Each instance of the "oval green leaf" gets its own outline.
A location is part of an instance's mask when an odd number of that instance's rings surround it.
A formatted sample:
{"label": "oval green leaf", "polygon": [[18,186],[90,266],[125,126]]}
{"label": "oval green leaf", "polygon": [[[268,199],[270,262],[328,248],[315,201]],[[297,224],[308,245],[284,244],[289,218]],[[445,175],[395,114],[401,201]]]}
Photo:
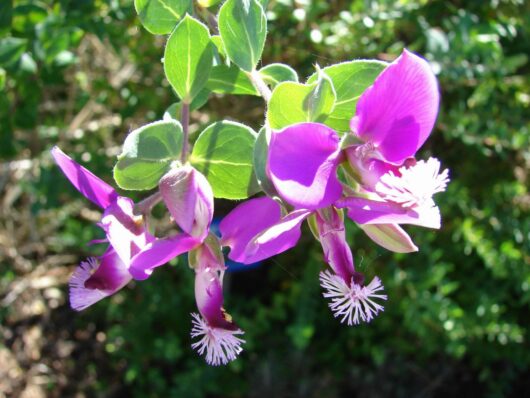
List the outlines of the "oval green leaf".
{"label": "oval green leaf", "polygon": [[272,88],[276,87],[280,83],[286,81],[298,82],[298,75],[294,69],[287,65],[278,63],[274,63],[266,66],[262,68],[259,72],[264,81]]}
{"label": "oval green leaf", "polygon": [[214,57],[213,47],[208,30],[203,24],[190,16],[186,15],[177,26],[169,38],[166,47],[164,57],[164,70],[168,80],[180,98],[185,102],[190,103],[199,93],[207,83]]}
{"label": "oval green leaf", "polygon": [[267,132],[264,126],[259,132],[254,146],[253,157],[254,172],[257,180],[262,190],[269,196],[278,196],[275,187],[269,179],[266,172],[268,156],[268,150],[269,144],[267,138]]}
{"label": "oval green leaf", "polygon": [[194,146],[190,159],[191,164],[198,170],[205,175],[212,187],[214,196],[218,198],[235,199],[244,199],[259,191],[259,187],[254,175],[253,166],[253,150],[256,139],[256,133],[250,128],[242,124],[228,121],[221,121],[208,126],[199,136]]}
{"label": "oval green leaf", "polygon": [[4,89],[6,80],[6,71],[2,68],[0,68],[0,91],[2,91]]}
{"label": "oval green leaf", "polygon": [[204,8],[212,7],[219,3],[222,0],[199,0],[197,1],[200,6]]}
{"label": "oval green leaf", "polygon": [[217,65],[212,68],[208,82],[206,86],[207,88],[215,93],[224,94],[252,95],[259,96],[259,94],[246,74],[235,65],[228,66],[224,65]]}
{"label": "oval green leaf", "polygon": [[[331,80],[336,91],[336,97],[335,107],[324,123],[329,126],[340,132],[344,132],[349,131],[349,123],[351,118],[355,115],[356,105],[360,96],[368,87],[372,85],[376,78],[386,67],[387,63],[379,61],[358,60],[337,64],[322,69]],[[308,83],[315,82],[318,77],[316,72],[308,79]]]}
{"label": "oval green leaf", "polygon": [[137,13],[143,26],[151,33],[156,34],[169,34],[186,13],[192,13],[192,0],[135,0],[134,5]]}
{"label": "oval green leaf", "polygon": [[170,166],[171,162],[179,158],[181,154],[183,138],[182,128],[179,122],[175,120],[165,120],[149,124],[131,132],[124,141],[123,149],[114,168],[114,178],[116,182],[122,189],[131,190],[148,190],[157,186],[160,178],[164,175]]}
{"label": "oval green leaf", "polygon": [[[220,36],[218,35],[211,35],[211,40],[215,47],[219,56],[226,60],[229,65],[230,62],[228,58],[227,60],[227,56],[225,47],[223,42]],[[219,60],[219,64],[223,61]]]}
{"label": "oval green leaf", "polygon": [[323,122],[332,111],[334,107],[336,97],[334,88],[330,79],[321,71],[319,71],[320,77],[316,82],[309,84],[303,84],[292,82],[284,82],[279,84],[273,91],[267,112],[267,119],[271,128],[278,130],[296,123],[307,122]]}
{"label": "oval green leaf", "polygon": [[8,37],[0,40],[0,66],[10,67],[14,65],[20,58],[24,52],[27,46],[28,40],[24,39],[12,37]]}
{"label": "oval green leaf", "polygon": [[222,6],[219,12],[218,20],[219,32],[224,44],[229,58],[242,69],[249,72],[255,68],[261,57],[267,32],[267,22],[265,14],[261,4],[255,0],[227,0]]}

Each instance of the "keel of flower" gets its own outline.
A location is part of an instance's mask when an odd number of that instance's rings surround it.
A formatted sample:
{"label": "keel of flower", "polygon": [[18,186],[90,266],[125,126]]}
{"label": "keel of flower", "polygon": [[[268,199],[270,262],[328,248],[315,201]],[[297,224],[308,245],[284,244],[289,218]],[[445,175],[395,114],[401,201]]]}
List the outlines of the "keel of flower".
{"label": "keel of flower", "polygon": [[367,286],[363,286],[355,282],[353,277],[349,285],[340,277],[328,271],[324,271],[320,273],[321,285],[325,291],[323,297],[331,299],[329,305],[335,317],[341,317],[341,323],[345,322],[350,326],[359,324],[362,322],[370,322],[379,312],[384,310],[384,307],[373,300],[374,299],[386,300],[387,296],[377,292],[382,292],[384,288],[379,278],[375,277]]}
{"label": "keel of flower", "polygon": [[225,365],[236,358],[242,350],[241,345],[246,342],[237,336],[245,333],[240,329],[231,330],[227,329],[210,326],[198,313],[192,313],[192,325],[191,338],[200,338],[197,342],[192,344],[192,348],[196,350],[201,355],[205,355],[206,362],[210,365],[218,366],[219,365]]}
{"label": "keel of flower", "polygon": [[81,311],[104,298],[113,294],[125,286],[132,278],[124,264],[114,250],[110,249],[100,258],[91,257],[81,263],[74,272],[69,283],[70,301],[71,305],[74,310]]}

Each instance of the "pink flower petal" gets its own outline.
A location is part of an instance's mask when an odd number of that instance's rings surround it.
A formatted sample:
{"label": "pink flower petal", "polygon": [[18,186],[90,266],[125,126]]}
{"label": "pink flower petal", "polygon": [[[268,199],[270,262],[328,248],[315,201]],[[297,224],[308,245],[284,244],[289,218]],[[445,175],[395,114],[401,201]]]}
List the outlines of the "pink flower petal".
{"label": "pink flower petal", "polygon": [[365,149],[364,145],[359,145],[357,146],[353,146],[348,148],[344,151],[349,163],[357,175],[363,188],[374,191],[377,184],[382,176],[390,171],[392,171],[399,176],[399,167],[375,158],[371,157],[372,153],[362,153]]}
{"label": "pink flower petal", "polygon": [[151,274],[153,269],[166,263],[172,259],[195,248],[200,242],[195,238],[186,234],[179,234],[172,237],[162,239],[158,239],[145,245],[141,251],[133,257],[130,264],[129,271],[134,278],[138,280],[143,280],[148,278]]}
{"label": "pink flower petal", "polygon": [[222,244],[231,248],[228,258],[247,265],[273,256],[287,250],[295,245],[301,236],[300,225],[312,212],[305,210],[297,210],[281,218],[280,204],[267,197],[248,200],[238,206],[223,219],[220,225],[220,229],[222,236]]}
{"label": "pink flower petal", "polygon": [[222,236],[221,241],[223,246],[229,246],[231,250],[228,257],[235,261],[242,262],[246,259],[245,251],[248,244],[254,237],[280,220],[281,216],[281,209],[279,204],[268,197],[262,197],[245,201],[232,210],[228,215],[224,217],[219,226],[220,231]]}
{"label": "pink flower petal", "polygon": [[256,236],[248,243],[242,256],[238,259],[233,260],[248,264],[256,262],[281,253],[295,246],[300,238],[301,232],[301,224],[311,213],[311,211],[305,210],[296,210],[283,218],[278,222]]}
{"label": "pink flower petal", "polygon": [[407,157],[414,156],[415,152],[421,147],[429,135],[434,125],[439,107],[439,92],[436,79],[427,62],[416,55],[404,50],[402,54],[378,76],[373,85],[364,92],[359,100],[356,110],[356,116],[352,119],[351,126],[360,138],[375,145],[387,161],[398,164],[402,163]]}
{"label": "pink flower petal", "polygon": [[143,217],[134,215],[134,204],[131,199],[124,197],[119,197],[106,208],[101,221],[101,226],[106,233],[108,240],[123,262],[128,264],[131,258],[140,251],[148,243],[155,238],[148,233],[145,227]]}
{"label": "pink flower petal", "polygon": [[88,199],[98,206],[104,209],[110,205],[118,195],[113,188],[91,172],[74,161],[56,146],[50,151],[56,163],[65,175],[79,192],[83,194]]}
{"label": "pink flower petal", "polygon": [[225,318],[225,313],[223,309],[223,301],[222,274],[210,268],[206,268],[197,270],[195,280],[195,295],[197,306],[199,311],[206,321],[212,327],[217,327],[230,330],[238,329],[236,325]]}
{"label": "pink flower petal", "polygon": [[181,227],[183,231],[193,236],[203,239],[205,238],[213,216],[213,192],[206,178],[198,171],[189,165],[185,165],[176,169],[173,169],[161,178],[159,185],[160,191],[164,201],[171,215],[177,224]]}
{"label": "pink flower petal", "polygon": [[349,217],[354,221],[360,224],[411,224],[436,229],[440,228],[441,220],[440,213],[438,207],[425,206],[418,208],[405,208],[396,203],[376,201],[358,197],[349,197],[338,200],[335,205],[337,208],[347,208]]}
{"label": "pink flower petal", "polygon": [[331,267],[336,275],[340,276],[348,285],[355,273],[353,257],[351,250],[346,240],[345,228],[343,219],[333,207],[323,210],[316,213],[316,219],[319,235],[319,239],[323,249],[325,260]]}
{"label": "pink flower petal", "polygon": [[338,135],[331,129],[324,125],[316,123],[301,123],[286,128],[279,132],[273,132],[269,148],[268,170],[272,181],[280,196],[290,204],[297,208],[312,210],[328,206],[340,197],[342,189],[336,175],[340,152]]}

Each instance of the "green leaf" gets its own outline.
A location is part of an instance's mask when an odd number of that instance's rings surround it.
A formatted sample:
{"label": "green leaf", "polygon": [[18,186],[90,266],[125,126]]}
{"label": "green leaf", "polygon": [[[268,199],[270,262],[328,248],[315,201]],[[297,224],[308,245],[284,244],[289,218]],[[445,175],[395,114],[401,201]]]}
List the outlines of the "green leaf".
{"label": "green leaf", "polygon": [[188,15],[186,15],[177,26],[169,38],[166,47],[164,57],[164,68],[167,79],[183,101],[190,103],[199,93],[207,83],[213,60],[213,47],[208,30],[203,24]]}
{"label": "green leaf", "polygon": [[226,93],[230,94],[251,95],[259,96],[259,94],[246,74],[235,65],[228,66],[224,65],[218,65],[213,67],[206,87],[216,93],[224,94]]}
{"label": "green leaf", "polygon": [[0,91],[2,91],[4,89],[6,81],[6,71],[2,68],[0,68]]}
{"label": "green leaf", "polygon": [[19,38],[12,37],[8,37],[0,40],[0,65],[7,67],[13,66],[20,58],[24,52],[27,46],[27,40]]}
{"label": "green leaf", "polygon": [[179,122],[174,120],[166,120],[152,123],[135,130],[130,133],[125,140],[122,153],[118,157],[114,170],[114,178],[116,182],[122,189],[133,190],[146,190],[156,187],[160,179],[170,167],[171,162],[180,158],[183,140],[182,128]]}
{"label": "green leaf", "polygon": [[[372,85],[377,76],[383,71],[387,64],[379,61],[373,61],[359,60],[334,65],[324,68],[323,70],[333,82],[337,97],[333,111],[325,121],[325,124],[341,132],[349,131],[349,123],[351,118],[355,115],[356,105],[360,96],[368,87]],[[308,84],[317,80],[317,72],[308,79]]]}
{"label": "green leaf", "polygon": [[317,72],[318,76],[316,84],[307,98],[303,108],[307,111],[310,121],[323,121],[332,111],[334,107],[336,99],[336,93],[332,81],[324,72],[319,69]]}
{"label": "green leaf", "polygon": [[0,2],[0,34],[4,34],[10,31],[12,20],[13,9],[12,0],[5,1]]}
{"label": "green leaf", "polygon": [[[169,106],[165,111],[163,115],[163,120],[171,120],[173,119],[179,121],[181,116],[182,102],[178,101]],[[195,98],[190,105],[190,110],[192,111],[200,108],[207,102],[209,95],[212,92],[205,87]]]}
{"label": "green leaf", "polygon": [[250,128],[242,124],[228,121],[221,121],[208,126],[199,136],[194,146],[190,159],[192,165],[206,176],[212,187],[215,197],[230,199],[244,199],[259,191],[259,187],[255,178],[253,170],[253,150],[256,139],[256,133]]}
{"label": "green leaf", "polygon": [[185,14],[192,12],[192,0],[135,0],[134,5],[137,13],[143,26],[151,33],[156,34],[168,34],[174,29],[176,24],[180,21]]}
{"label": "green leaf", "polygon": [[319,79],[315,82],[311,84],[303,84],[291,82],[284,82],[279,84],[273,91],[267,112],[267,117],[270,127],[278,130],[290,125],[303,122],[323,122],[333,109],[336,97],[334,89],[330,79],[321,71],[319,71]]}
{"label": "green leaf", "polygon": [[214,6],[220,2],[222,0],[198,0],[197,2],[201,7],[206,8]]}
{"label": "green leaf", "polygon": [[27,52],[21,55],[19,66],[18,65],[19,70],[29,74],[36,74],[38,70],[38,68],[37,64],[30,54],[30,53]]}
{"label": "green leaf", "polygon": [[47,9],[40,5],[27,3],[18,5],[13,9],[12,25],[12,29],[18,33],[22,33],[28,35],[32,35],[36,25],[45,20],[48,14]]}
{"label": "green leaf", "polygon": [[218,19],[219,31],[228,55],[231,60],[242,69],[249,72],[255,68],[261,57],[267,32],[267,22],[265,14],[261,5],[255,0],[227,0],[220,9]]}
{"label": "green leaf", "polygon": [[268,177],[266,171],[268,156],[268,150],[269,144],[267,138],[267,132],[264,126],[259,132],[254,146],[253,157],[254,172],[257,180],[262,190],[269,196],[278,196],[278,195],[274,186]]}
{"label": "green leaf", "polygon": [[[218,35],[213,35],[212,37],[211,35],[211,40],[215,47],[218,53],[222,58],[227,59],[227,56],[225,47],[223,42],[220,36]],[[228,61],[229,64],[229,58],[227,61]]]}
{"label": "green leaf", "polygon": [[273,88],[277,86],[280,82],[289,81],[298,82],[298,76],[295,70],[287,65],[278,63],[274,63],[266,66],[262,68],[259,72],[264,81]]}
{"label": "green leaf", "polygon": [[38,39],[35,43],[35,56],[49,65],[55,62],[57,56],[61,53],[68,50],[72,46],[76,45],[83,35],[84,33],[80,28],[74,27],[64,27],[64,20],[55,15],[51,14],[41,23],[34,28]]}

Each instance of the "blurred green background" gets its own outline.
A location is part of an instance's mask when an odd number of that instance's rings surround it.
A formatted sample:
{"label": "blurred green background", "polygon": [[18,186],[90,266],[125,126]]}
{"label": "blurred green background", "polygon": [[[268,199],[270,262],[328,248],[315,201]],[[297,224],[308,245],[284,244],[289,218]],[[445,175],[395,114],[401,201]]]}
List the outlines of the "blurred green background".
{"label": "blurred green background", "polygon": [[[156,271],[148,281],[132,284],[118,294],[77,315],[68,307],[66,283],[77,262],[97,250],[86,243],[102,234],[93,224],[100,214],[72,189],[51,161],[49,150],[55,143],[109,182],[114,160],[127,131],[157,119],[175,99],[164,78],[161,61],[166,38],[152,36],[141,27],[130,0],[0,0],[0,396],[13,397],[437,397],[457,396],[512,397],[530,396],[530,193],[530,130],[530,5],[523,0],[453,1],[271,0],[268,5],[269,32],[262,64],[285,62],[297,69],[301,77],[309,76],[315,63],[321,66],[357,58],[394,59],[405,47],[428,58],[438,76],[442,93],[441,110],[435,130],[419,156],[437,156],[452,173],[448,191],[437,196],[444,220],[440,232],[408,227],[421,252],[410,255],[394,255],[376,246],[350,224],[349,237],[357,265],[370,277],[376,274],[384,281],[389,298],[385,311],[369,325],[346,327],[333,318],[321,293],[317,274],[323,266],[322,252],[307,230],[297,248],[263,263],[261,267],[226,275],[226,308],[245,331],[245,350],[238,360],[223,368],[210,367],[190,349],[190,311],[194,311],[193,274],[182,259]],[[213,96],[207,105],[192,114],[192,132],[219,118],[233,118],[258,128],[263,120],[263,101],[255,97]],[[220,217],[235,203],[220,202],[217,211]]]}

